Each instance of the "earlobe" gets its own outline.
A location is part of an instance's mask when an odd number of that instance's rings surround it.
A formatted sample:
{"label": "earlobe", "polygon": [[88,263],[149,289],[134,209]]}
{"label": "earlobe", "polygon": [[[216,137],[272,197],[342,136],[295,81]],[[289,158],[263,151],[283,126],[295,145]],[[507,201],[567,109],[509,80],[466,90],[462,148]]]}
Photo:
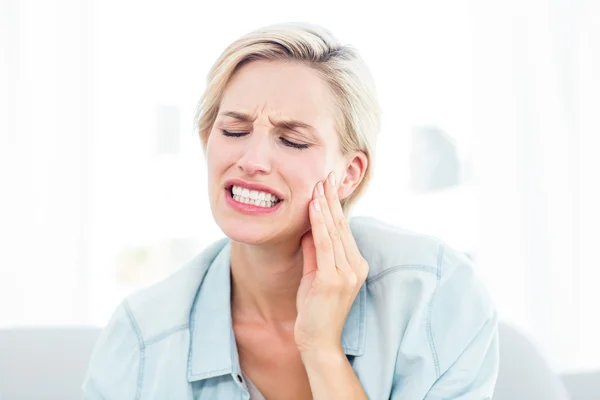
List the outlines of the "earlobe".
{"label": "earlobe", "polygon": [[346,180],[346,175],[345,173],[340,177],[338,185],[338,199],[343,200],[349,196],[347,183]]}
{"label": "earlobe", "polygon": [[359,184],[355,184],[356,181],[352,179],[346,179],[342,182],[344,182],[340,187],[339,192],[339,196],[340,200],[344,200],[349,197],[354,191],[358,185]]}

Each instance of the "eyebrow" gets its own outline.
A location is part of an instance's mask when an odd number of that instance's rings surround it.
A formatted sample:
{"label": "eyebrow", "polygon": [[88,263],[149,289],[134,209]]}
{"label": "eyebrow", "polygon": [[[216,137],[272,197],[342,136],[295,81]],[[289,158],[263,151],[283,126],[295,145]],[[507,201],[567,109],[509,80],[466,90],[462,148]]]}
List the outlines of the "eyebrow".
{"label": "eyebrow", "polygon": [[[301,128],[306,129],[310,131],[316,131],[316,129],[310,125],[301,121],[289,119],[274,120],[269,117],[269,121],[275,126],[281,128],[289,130],[294,130],[297,128]],[[221,115],[230,117],[243,122],[252,122],[256,119],[249,115],[244,113],[233,111],[226,111],[219,114]]]}

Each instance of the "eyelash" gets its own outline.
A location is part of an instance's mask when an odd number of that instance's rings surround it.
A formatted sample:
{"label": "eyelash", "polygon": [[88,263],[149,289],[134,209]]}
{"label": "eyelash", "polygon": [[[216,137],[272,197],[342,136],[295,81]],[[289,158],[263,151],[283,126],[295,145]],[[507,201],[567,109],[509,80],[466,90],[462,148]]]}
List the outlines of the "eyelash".
{"label": "eyelash", "polygon": [[[307,149],[310,146],[307,144],[303,144],[292,142],[282,137],[280,137],[281,142],[285,145],[289,147],[295,148],[301,150]],[[229,137],[240,137],[244,136],[248,133],[246,132],[233,132],[225,130],[222,130],[223,135]]]}

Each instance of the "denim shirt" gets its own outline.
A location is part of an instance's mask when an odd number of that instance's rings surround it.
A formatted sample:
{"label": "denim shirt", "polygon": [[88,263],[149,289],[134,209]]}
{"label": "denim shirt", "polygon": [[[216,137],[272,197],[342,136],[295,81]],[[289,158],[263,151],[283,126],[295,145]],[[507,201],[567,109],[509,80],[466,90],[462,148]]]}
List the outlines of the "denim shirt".
{"label": "denim shirt", "polygon": [[[498,370],[497,314],[488,294],[476,276],[468,258],[436,239],[402,230],[371,218],[360,217],[350,219],[350,226],[361,253],[371,266],[368,277],[358,294],[347,317],[341,339],[342,347],[369,399],[413,400],[418,399],[488,399],[492,396]],[[230,309],[230,241],[222,239],[209,247],[172,275],[161,282],[129,296],[117,308],[95,346],[83,386],[84,398],[92,400],[161,399],[249,399],[249,393],[240,368]]]}

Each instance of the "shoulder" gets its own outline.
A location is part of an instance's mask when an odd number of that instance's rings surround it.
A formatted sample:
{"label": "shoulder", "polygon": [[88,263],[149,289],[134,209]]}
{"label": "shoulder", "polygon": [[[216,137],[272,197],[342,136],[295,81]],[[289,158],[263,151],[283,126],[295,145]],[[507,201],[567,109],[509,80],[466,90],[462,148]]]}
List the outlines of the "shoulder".
{"label": "shoulder", "polygon": [[168,277],[151,286],[141,289],[126,297],[114,312],[109,322],[103,331],[101,336],[114,341],[123,340],[142,346],[169,331],[179,328],[183,328],[189,324],[190,311],[199,287],[208,269],[216,257],[225,246],[227,239],[221,239],[208,247]]}
{"label": "shoulder", "polygon": [[199,287],[213,261],[225,246],[227,239],[222,239],[209,246],[168,277],[153,285],[138,291],[128,296],[124,302],[130,311],[130,315],[138,329],[140,335],[144,341],[151,340],[167,331],[186,326],[189,322],[190,311]]}
{"label": "shoulder", "polygon": [[437,286],[442,285],[453,276],[462,276],[461,280],[468,281],[473,279],[473,267],[471,262],[465,254],[449,246],[438,238],[413,232],[370,217],[356,217],[351,219],[350,226],[358,247],[363,257],[368,261],[370,269],[367,281],[368,283],[395,272],[405,270],[420,271],[431,276],[433,283]]}
{"label": "shoulder", "polygon": [[133,376],[142,373],[143,354],[146,346],[167,334],[188,326],[190,311],[196,294],[204,276],[212,262],[224,247],[228,240],[223,239],[210,246],[169,277],[153,285],[135,292],[124,299],[114,312],[96,343],[91,357],[83,387],[85,395],[91,398],[96,395],[107,396],[111,393],[118,397],[133,397],[137,390]]}
{"label": "shoulder", "polygon": [[[419,328],[419,332],[414,332],[416,337],[426,338],[438,374],[446,370],[485,328],[489,338],[494,336],[497,329],[497,313],[490,296],[477,274],[474,266],[468,257],[439,239],[405,230],[371,218],[352,218],[350,224],[359,249],[371,268],[366,283],[369,292],[379,294],[371,297],[375,307],[388,310],[390,314],[385,317],[404,321],[413,320]],[[405,331],[405,335],[410,335],[410,331]],[[397,301],[402,304],[389,304]]]}
{"label": "shoulder", "polygon": [[417,270],[436,275],[440,256],[443,252],[444,243],[433,237],[415,233],[370,217],[355,217],[350,220],[350,226],[358,247],[363,257],[368,261],[370,266],[368,280],[378,279],[382,276],[404,268]]}
{"label": "shoulder", "polygon": [[473,300],[479,300],[478,304],[487,311],[481,310],[487,314],[493,307],[487,292],[476,274],[475,268],[469,258],[463,253],[453,248],[438,238],[417,233],[397,227],[373,218],[363,217],[351,218],[350,225],[358,247],[361,253],[369,264],[369,273],[366,284],[374,283],[382,280],[391,282],[393,287],[395,282],[404,281],[404,277],[422,277],[418,280],[424,285],[429,296],[428,300],[435,300],[435,303],[446,302],[462,302],[465,296],[471,296]]}
{"label": "shoulder", "polygon": [[[101,333],[94,347],[82,386],[84,398],[128,397],[133,399],[136,394],[135,377],[138,372],[141,348],[128,305],[123,301],[112,315],[110,320]],[[115,376],[120,381],[121,385],[115,386]]]}

